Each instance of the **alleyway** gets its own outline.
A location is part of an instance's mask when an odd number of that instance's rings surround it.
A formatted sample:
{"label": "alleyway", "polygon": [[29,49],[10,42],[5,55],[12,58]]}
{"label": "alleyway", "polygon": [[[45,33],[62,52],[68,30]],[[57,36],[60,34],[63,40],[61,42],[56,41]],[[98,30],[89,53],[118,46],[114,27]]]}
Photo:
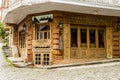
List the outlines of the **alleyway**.
{"label": "alleyway", "polygon": [[54,69],[41,69],[33,68],[35,69],[31,68],[19,68],[8,66],[4,59],[1,50],[0,53],[0,80],[120,80],[120,63],[118,62],[114,63],[110,63],[98,65],[86,66],[74,67]]}

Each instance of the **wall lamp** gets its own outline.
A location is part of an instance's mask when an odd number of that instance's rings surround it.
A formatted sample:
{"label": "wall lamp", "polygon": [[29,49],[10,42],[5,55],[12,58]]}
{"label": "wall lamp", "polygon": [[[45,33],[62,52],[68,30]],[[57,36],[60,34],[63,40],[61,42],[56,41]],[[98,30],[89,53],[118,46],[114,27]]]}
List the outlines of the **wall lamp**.
{"label": "wall lamp", "polygon": [[59,22],[58,25],[58,26],[61,30],[63,27],[63,22]]}
{"label": "wall lamp", "polygon": [[23,26],[23,31],[26,31],[26,27],[25,22]]}
{"label": "wall lamp", "polygon": [[24,22],[23,29],[24,34],[27,34],[26,29],[27,31],[27,27],[25,23]]}

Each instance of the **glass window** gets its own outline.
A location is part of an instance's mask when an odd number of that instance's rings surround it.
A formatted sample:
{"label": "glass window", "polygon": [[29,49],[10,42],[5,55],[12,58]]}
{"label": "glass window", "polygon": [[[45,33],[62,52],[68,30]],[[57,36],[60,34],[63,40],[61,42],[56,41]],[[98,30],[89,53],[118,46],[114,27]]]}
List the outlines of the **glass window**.
{"label": "glass window", "polygon": [[81,47],[87,47],[87,29],[80,29],[81,42]]}
{"label": "glass window", "polygon": [[21,48],[25,48],[26,46],[26,39],[25,34],[22,30],[20,33],[19,31],[19,44]]}
{"label": "glass window", "polygon": [[99,48],[104,48],[104,30],[98,30],[98,38]]}
{"label": "glass window", "polygon": [[44,32],[44,39],[47,39],[47,32]]}
{"label": "glass window", "polygon": [[[78,44],[80,44],[80,47],[83,48],[88,48],[86,47],[93,48],[104,48],[105,46],[105,28],[103,27],[75,27],[73,28],[72,26],[71,31],[71,47],[78,47]],[[78,43],[78,39],[79,37],[79,41]]]}
{"label": "glass window", "polygon": [[96,47],[96,43],[95,45],[96,42],[95,31],[94,29],[93,29],[89,31],[90,37],[90,47]]}
{"label": "glass window", "polygon": [[48,25],[39,25],[41,26],[37,26],[37,31],[36,29],[37,32],[37,36],[36,34],[37,38],[37,39],[43,40],[46,39],[50,39],[50,26]]}
{"label": "glass window", "polygon": [[37,35],[40,35],[40,39],[43,39],[43,32],[39,32],[41,33]]}
{"label": "glass window", "polygon": [[77,47],[78,46],[77,43],[77,29],[72,29],[71,27],[71,47]]}

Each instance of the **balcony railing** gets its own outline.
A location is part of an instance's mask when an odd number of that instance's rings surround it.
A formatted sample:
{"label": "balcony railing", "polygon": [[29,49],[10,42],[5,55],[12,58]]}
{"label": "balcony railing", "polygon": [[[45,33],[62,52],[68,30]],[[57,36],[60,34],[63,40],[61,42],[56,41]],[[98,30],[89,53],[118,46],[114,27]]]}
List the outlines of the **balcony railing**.
{"label": "balcony railing", "polygon": [[120,0],[77,0],[79,1],[88,2],[92,2],[104,4],[116,4],[114,5],[119,4],[120,4]]}
{"label": "balcony railing", "polygon": [[10,2],[9,3],[9,7],[8,8],[3,10],[2,18],[4,18],[7,14],[9,12],[21,6],[24,6],[36,4],[47,2],[56,2],[61,3],[72,4],[76,5],[74,4],[80,5],[78,4],[83,5],[91,6],[91,4],[94,8],[94,6],[101,7],[101,5],[103,9],[103,7],[106,8],[106,7],[109,8],[107,7],[114,9],[120,9],[120,0],[9,0]]}
{"label": "balcony railing", "polygon": [[[120,0],[56,0],[59,1],[65,1],[69,2],[69,1],[73,2],[77,2],[80,3],[78,2],[87,3],[92,3],[101,4],[105,5],[103,4],[112,5],[120,5]],[[18,5],[19,4],[29,4],[27,5],[31,4],[43,2],[50,1],[57,1],[55,0],[9,0],[10,2],[9,3],[9,7]]]}

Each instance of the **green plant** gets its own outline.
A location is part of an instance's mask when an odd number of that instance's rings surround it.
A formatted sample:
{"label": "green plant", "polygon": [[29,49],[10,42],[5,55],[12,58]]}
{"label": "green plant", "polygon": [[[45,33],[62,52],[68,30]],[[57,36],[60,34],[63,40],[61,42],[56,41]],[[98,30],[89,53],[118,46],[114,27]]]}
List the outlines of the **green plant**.
{"label": "green plant", "polygon": [[4,38],[3,39],[7,36],[8,36],[8,35],[4,29],[3,25],[0,21],[0,37]]}
{"label": "green plant", "polygon": [[6,57],[5,53],[3,53],[4,58],[8,65],[8,66],[13,67],[14,67],[14,66],[10,60]]}

